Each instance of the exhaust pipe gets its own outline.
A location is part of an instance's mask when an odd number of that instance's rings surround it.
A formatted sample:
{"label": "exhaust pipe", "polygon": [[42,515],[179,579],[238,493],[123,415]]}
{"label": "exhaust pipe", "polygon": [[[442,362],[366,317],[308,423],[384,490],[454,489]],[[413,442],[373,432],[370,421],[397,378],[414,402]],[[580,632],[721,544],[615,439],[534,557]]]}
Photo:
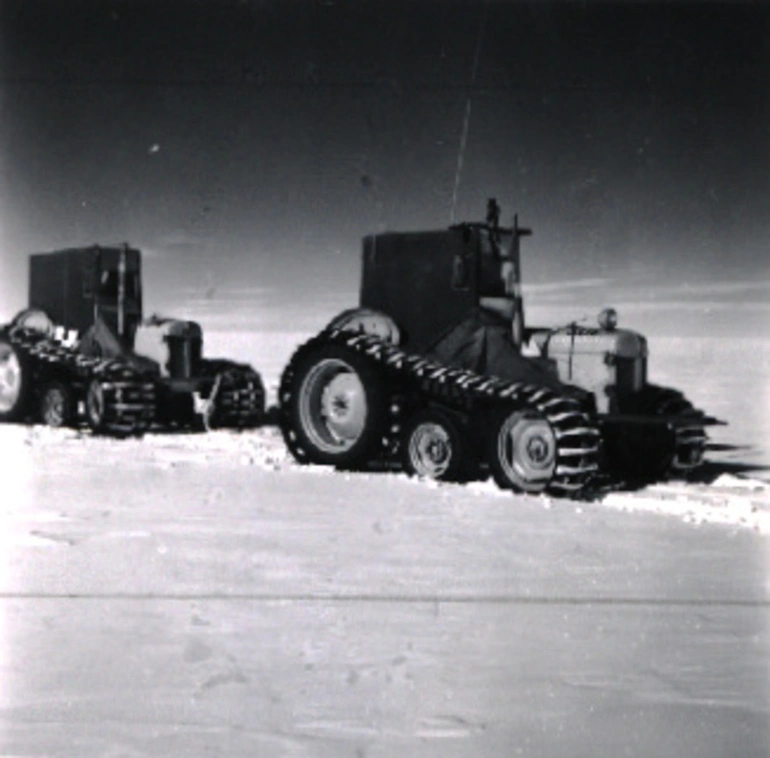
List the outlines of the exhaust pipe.
{"label": "exhaust pipe", "polygon": [[514,310],[512,322],[512,338],[514,345],[520,348],[523,342],[525,325],[524,318],[523,300],[521,290],[520,237],[525,236],[530,236],[532,233],[531,229],[518,227],[518,215],[514,216],[509,255],[509,259],[511,268],[509,273],[508,286],[514,302]]}

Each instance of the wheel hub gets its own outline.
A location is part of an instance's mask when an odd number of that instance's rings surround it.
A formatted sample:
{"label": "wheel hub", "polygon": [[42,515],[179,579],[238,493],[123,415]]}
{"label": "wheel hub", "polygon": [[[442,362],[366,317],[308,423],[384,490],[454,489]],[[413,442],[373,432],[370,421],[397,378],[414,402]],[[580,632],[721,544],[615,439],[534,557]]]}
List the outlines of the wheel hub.
{"label": "wheel hub", "polygon": [[549,457],[550,451],[548,441],[541,436],[537,435],[528,440],[526,447],[527,453],[531,461],[535,464],[541,465],[547,462]]}
{"label": "wheel hub", "polygon": [[438,440],[434,439],[429,443],[427,453],[433,463],[440,463],[446,460],[448,456],[448,449],[443,440]]}
{"label": "wheel hub", "polygon": [[412,466],[417,474],[437,479],[445,473],[451,462],[452,451],[451,442],[447,433],[440,425],[432,423],[423,423],[416,427],[409,441],[409,452]]}
{"label": "wheel hub", "polygon": [[533,492],[540,491],[545,488],[553,475],[556,463],[556,443],[553,431],[547,421],[536,413],[525,411],[511,413],[499,428],[496,455],[507,482],[516,489]]}
{"label": "wheel hub", "polygon": [[363,406],[360,381],[351,373],[340,373],[332,379],[323,391],[321,399],[321,416],[325,419],[327,427],[331,433],[341,440],[356,439],[362,431],[365,418],[362,412]]}
{"label": "wheel hub", "polygon": [[365,390],[356,372],[342,360],[329,359],[318,364],[308,375],[300,391],[299,408],[305,430],[319,448],[328,452],[340,452],[351,448],[364,432],[367,418],[367,403]]}

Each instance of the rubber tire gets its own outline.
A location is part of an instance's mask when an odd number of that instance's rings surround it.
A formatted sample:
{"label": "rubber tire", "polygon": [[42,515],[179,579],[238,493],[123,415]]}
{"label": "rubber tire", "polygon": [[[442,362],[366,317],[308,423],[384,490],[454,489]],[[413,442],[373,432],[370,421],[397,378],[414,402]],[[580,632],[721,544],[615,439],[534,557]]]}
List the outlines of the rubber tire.
{"label": "rubber tire", "polygon": [[[75,406],[72,391],[61,382],[51,382],[45,386],[40,394],[38,405],[38,413],[40,421],[47,426],[55,428],[70,426],[73,421],[75,413]],[[55,416],[51,415],[50,400],[57,395],[60,412]]]}
{"label": "rubber tire", "polygon": [[0,422],[8,422],[17,421],[23,418],[26,412],[28,404],[30,389],[30,382],[28,365],[18,348],[13,345],[6,337],[0,337],[0,351],[8,351],[8,355],[12,356],[18,367],[19,371],[19,389],[16,397],[11,404],[6,410],[0,411]]}
{"label": "rubber tire", "polygon": [[[301,463],[332,465],[344,469],[360,468],[371,460],[381,445],[387,420],[388,395],[383,377],[374,362],[354,350],[341,345],[319,342],[304,350],[300,349],[286,370],[292,372],[288,387],[281,392],[283,396],[288,389],[289,401],[281,406],[282,433],[292,455]],[[308,408],[305,404],[313,402],[307,395],[313,388],[307,386],[307,381],[313,381],[313,374],[321,369],[324,363],[335,363],[346,367],[359,381],[364,392],[365,413],[361,432],[352,444],[334,451],[331,443],[319,444],[320,433],[307,427]]]}
{"label": "rubber tire", "polygon": [[[515,410],[504,414],[493,421],[486,443],[486,456],[493,478],[500,488],[524,493],[535,494],[546,491],[553,480],[556,468],[557,445],[555,436],[547,420],[539,412],[532,410]],[[552,465],[548,476],[529,480],[522,471],[510,470],[516,468],[505,461],[505,442],[501,439],[501,435],[506,435],[512,430],[506,428],[515,416],[520,416],[522,421],[529,420],[547,425],[550,431],[551,438],[548,442],[552,447]],[[522,465],[527,466],[528,462],[524,458]]]}
{"label": "rubber tire", "polygon": [[[405,470],[409,475],[441,481],[460,481],[464,479],[465,467],[465,445],[459,429],[449,416],[439,410],[429,408],[418,412],[409,420],[404,430],[401,447],[402,461]],[[416,435],[426,431],[426,426],[437,426],[448,444],[448,461],[442,470],[433,472],[421,466],[415,458],[417,452],[415,448],[418,442]]]}

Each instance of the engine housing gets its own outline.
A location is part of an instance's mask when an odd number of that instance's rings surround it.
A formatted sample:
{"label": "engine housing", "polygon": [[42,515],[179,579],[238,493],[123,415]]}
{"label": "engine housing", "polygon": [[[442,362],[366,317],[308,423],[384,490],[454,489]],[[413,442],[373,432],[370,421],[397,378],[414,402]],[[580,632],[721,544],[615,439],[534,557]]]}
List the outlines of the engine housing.
{"label": "engine housing", "polygon": [[575,385],[592,393],[595,397],[597,412],[602,413],[618,412],[618,399],[638,392],[646,385],[648,349],[646,338],[632,330],[613,330],[568,328],[562,331],[538,333],[532,336],[542,356],[555,361],[559,379],[562,383]]}
{"label": "engine housing", "polygon": [[187,379],[194,376],[202,353],[202,329],[196,322],[174,319],[156,319],[138,324],[134,340],[134,349],[137,354],[149,358],[159,364],[162,377],[174,379]]}

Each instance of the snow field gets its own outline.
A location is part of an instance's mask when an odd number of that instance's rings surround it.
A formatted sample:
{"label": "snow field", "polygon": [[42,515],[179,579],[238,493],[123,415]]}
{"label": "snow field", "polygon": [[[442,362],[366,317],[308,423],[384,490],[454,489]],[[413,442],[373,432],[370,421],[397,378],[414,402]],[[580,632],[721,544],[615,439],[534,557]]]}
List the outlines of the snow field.
{"label": "snow field", "polygon": [[[113,440],[75,431],[0,424],[0,519],[0,755],[79,756],[294,756],[328,758],[545,756],[556,758],[666,755],[765,758],[770,744],[769,484],[762,479],[768,459],[763,414],[732,387],[727,444],[754,435],[752,447],[710,452],[713,482],[659,484],[634,492],[615,492],[589,502],[511,495],[488,481],[463,486],[420,481],[392,473],[344,473],[294,463],[275,428],[204,434],[149,434],[140,439]],[[256,344],[248,337],[237,354],[225,343],[217,353],[251,361],[272,388],[297,341],[282,336]],[[719,384],[713,371],[708,381],[672,382],[710,410]]]}

